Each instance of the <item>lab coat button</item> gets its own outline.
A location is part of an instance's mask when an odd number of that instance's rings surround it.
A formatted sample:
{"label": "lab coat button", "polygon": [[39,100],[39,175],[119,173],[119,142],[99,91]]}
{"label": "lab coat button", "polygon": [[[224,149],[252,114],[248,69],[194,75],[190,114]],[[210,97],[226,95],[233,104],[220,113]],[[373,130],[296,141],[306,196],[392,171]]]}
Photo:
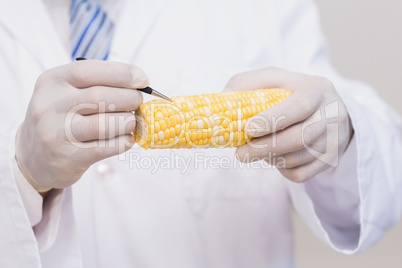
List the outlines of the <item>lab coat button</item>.
{"label": "lab coat button", "polygon": [[97,167],[96,169],[98,173],[102,174],[106,174],[110,169],[110,168],[107,164],[103,163],[100,163]]}

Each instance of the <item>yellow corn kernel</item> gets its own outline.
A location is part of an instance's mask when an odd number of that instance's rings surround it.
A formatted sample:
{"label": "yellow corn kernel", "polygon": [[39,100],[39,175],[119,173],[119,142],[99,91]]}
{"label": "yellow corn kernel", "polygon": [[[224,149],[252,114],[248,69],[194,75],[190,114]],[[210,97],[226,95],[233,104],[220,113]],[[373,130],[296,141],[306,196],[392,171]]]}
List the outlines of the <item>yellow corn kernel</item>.
{"label": "yellow corn kernel", "polygon": [[171,137],[170,134],[170,129],[166,129],[164,132],[164,137],[165,139],[169,139]]}
{"label": "yellow corn kernel", "polygon": [[160,123],[157,121],[155,121],[154,125],[155,133],[158,133],[160,130]]}
{"label": "yellow corn kernel", "polygon": [[162,113],[164,117],[168,117],[169,116],[169,112],[168,109],[164,108],[162,108],[161,110],[161,114]]}
{"label": "yellow corn kernel", "polygon": [[169,117],[169,121],[171,125],[172,127],[173,125],[173,127],[177,125],[177,123],[178,123],[175,115],[173,115]]}
{"label": "yellow corn kernel", "polygon": [[165,131],[167,129],[167,125],[165,121],[166,120],[161,119],[163,120],[159,121],[160,125],[160,129],[161,131]]}
{"label": "yellow corn kernel", "polygon": [[174,127],[176,136],[178,136],[181,132],[182,128],[180,124],[178,124]]}
{"label": "yellow corn kernel", "polygon": [[155,115],[155,120],[159,120],[158,121],[163,119],[164,117],[164,116],[161,112],[157,112]]}

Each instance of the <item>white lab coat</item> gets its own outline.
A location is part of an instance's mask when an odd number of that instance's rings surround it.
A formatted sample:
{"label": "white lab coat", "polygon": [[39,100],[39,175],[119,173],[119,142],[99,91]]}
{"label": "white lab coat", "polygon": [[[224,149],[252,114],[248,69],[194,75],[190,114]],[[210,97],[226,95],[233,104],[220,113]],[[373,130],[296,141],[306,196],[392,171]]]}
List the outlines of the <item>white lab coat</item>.
{"label": "white lab coat", "polygon": [[[235,73],[268,66],[278,66],[289,70],[322,75],[332,80],[348,109],[355,131],[354,136],[338,167],[329,169],[306,184],[294,184],[283,178],[276,170],[261,164],[239,166],[233,155],[234,149],[188,150],[144,150],[136,146],[121,159],[114,157],[93,165],[75,186],[52,192],[41,210],[38,195],[28,201],[29,191],[17,185],[13,159],[13,144],[16,128],[23,119],[37,76],[47,69],[70,62],[69,53],[64,47],[41,0],[2,1],[0,12],[0,71],[1,75],[0,152],[0,267],[115,267],[162,267],[189,268],[272,267],[276,268],[293,267],[292,231],[290,212],[293,206],[313,232],[324,242],[340,252],[349,253],[362,251],[377,241],[385,231],[397,222],[401,208],[401,143],[399,139],[400,121],[393,111],[366,85],[342,79],[330,66],[324,40],[320,30],[316,7],[308,0],[195,1],[173,0],[153,0],[127,1],[118,22],[110,60],[135,63],[147,72],[152,86],[171,96],[220,91],[231,76]],[[190,161],[190,167],[186,171],[180,161]],[[214,159],[226,159],[217,164]],[[146,161],[156,161],[153,165]]]}

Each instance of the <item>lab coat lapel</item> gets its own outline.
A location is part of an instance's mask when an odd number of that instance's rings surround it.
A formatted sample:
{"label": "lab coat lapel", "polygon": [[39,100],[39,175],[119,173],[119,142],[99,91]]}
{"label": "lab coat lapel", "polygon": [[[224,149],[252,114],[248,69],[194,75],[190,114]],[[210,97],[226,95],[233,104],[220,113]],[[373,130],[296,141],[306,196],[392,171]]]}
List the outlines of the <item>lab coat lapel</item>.
{"label": "lab coat lapel", "polygon": [[[120,19],[117,23],[114,39],[111,50],[110,60],[128,61],[132,62],[135,61],[137,51],[139,50],[144,40],[146,40],[147,35],[152,28],[159,15],[164,9],[170,0],[142,0],[140,1],[126,1],[125,5],[122,11]],[[148,3],[152,1],[152,6]]]}
{"label": "lab coat lapel", "polygon": [[70,61],[69,54],[64,48],[51,19],[42,0],[14,0],[12,1],[8,1],[0,10],[0,23],[19,40],[39,65],[41,69],[45,70],[53,67],[59,65],[66,63]]}

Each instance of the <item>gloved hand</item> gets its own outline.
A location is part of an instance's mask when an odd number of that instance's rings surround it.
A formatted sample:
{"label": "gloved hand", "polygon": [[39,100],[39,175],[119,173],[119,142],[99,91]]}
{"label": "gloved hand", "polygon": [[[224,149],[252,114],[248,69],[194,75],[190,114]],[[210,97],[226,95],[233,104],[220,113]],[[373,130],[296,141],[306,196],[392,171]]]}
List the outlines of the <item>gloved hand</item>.
{"label": "gloved hand", "polygon": [[98,161],[123,152],[131,148],[135,142],[131,133],[135,126],[135,117],[130,111],[136,110],[142,102],[142,94],[134,88],[142,88],[148,86],[148,80],[144,72],[136,66],[122,63],[89,60],[76,62],[54,68],[44,72],[38,79],[24,121],[17,132],[16,143],[16,160],[22,172],[28,181],[40,192],[52,188],[65,188],[75,183],[91,165]]}
{"label": "gloved hand", "polygon": [[283,176],[295,182],[304,182],[330,167],[334,167],[338,164],[338,160],[346,149],[353,134],[353,128],[345,106],[331,82],[325,78],[289,72],[276,68],[268,68],[239,74],[231,78],[226,86],[224,91],[231,91],[262,88],[284,88],[294,92],[287,100],[256,115],[248,120],[246,124],[246,132],[249,136],[256,137],[252,142],[236,149],[236,157],[243,162],[250,162],[263,159],[272,165],[276,166]]}

